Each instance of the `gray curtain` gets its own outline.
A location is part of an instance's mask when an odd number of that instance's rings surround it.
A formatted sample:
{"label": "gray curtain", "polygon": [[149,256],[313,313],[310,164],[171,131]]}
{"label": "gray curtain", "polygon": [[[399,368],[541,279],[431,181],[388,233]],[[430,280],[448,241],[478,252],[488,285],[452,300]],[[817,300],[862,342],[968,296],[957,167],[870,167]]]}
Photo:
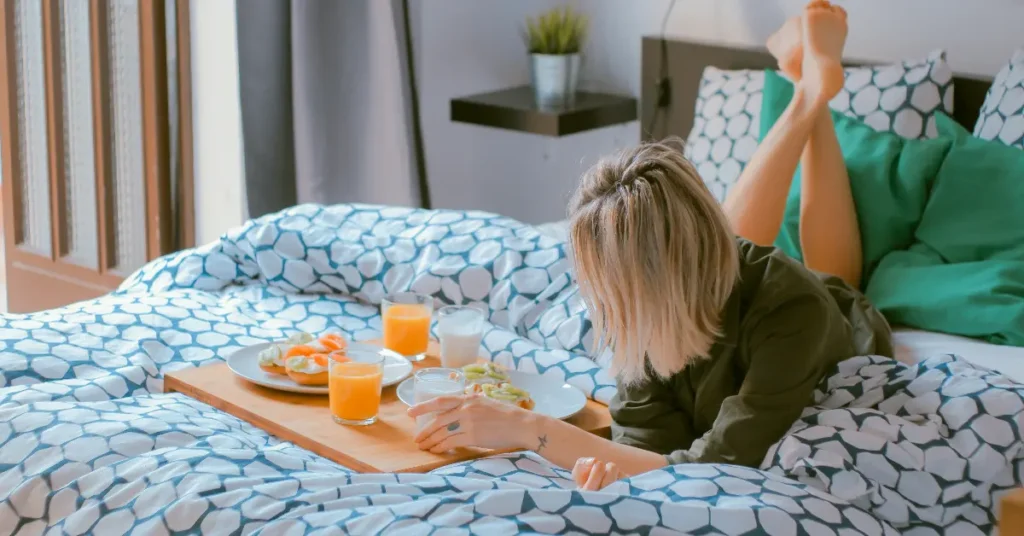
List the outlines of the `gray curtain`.
{"label": "gray curtain", "polygon": [[327,204],[347,202],[421,206],[421,156],[417,151],[412,83],[401,0],[236,0],[246,198],[250,217],[255,217],[300,203],[313,202]]}

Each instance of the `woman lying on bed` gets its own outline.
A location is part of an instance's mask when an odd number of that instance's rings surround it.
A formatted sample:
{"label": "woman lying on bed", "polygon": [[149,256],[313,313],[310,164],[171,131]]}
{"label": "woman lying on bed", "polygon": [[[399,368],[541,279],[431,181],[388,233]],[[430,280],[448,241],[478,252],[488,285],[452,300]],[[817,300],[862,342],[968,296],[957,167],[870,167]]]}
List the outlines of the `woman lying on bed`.
{"label": "woman lying on bed", "polygon": [[[619,478],[678,463],[719,462],[758,467],[772,444],[778,441],[811,402],[813,389],[837,362],[861,354],[892,355],[889,326],[858,292],[861,267],[860,237],[846,170],[827,105],[844,84],[840,59],[846,35],[846,16],[842,9],[821,1],[809,4],[802,15],[787,22],[768,44],[783,70],[797,82],[795,95],[784,115],[765,138],[722,208],[717,204],[679,148],[661,144],[643,145],[597,164],[584,176],[571,204],[570,240],[581,291],[588,303],[595,330],[614,351],[611,366],[620,383],[610,408],[614,423],[612,442],[567,423],[480,397],[442,397],[409,409],[412,415],[439,412],[415,440],[421,448],[439,452],[462,446],[532,449],[560,467],[574,466],[574,477],[585,489],[598,489]],[[803,171],[800,239],[807,269],[770,246],[779,232],[790,182],[799,162]]]}

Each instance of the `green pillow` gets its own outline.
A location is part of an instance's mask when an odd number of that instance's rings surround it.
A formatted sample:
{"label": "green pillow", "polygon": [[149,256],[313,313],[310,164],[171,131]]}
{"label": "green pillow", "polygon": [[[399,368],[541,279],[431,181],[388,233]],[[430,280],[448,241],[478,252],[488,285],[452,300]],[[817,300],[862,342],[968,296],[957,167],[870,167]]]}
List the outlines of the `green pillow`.
{"label": "green pillow", "polygon": [[939,114],[937,118],[937,127],[941,136],[952,139],[954,144],[940,170],[917,231],[917,239],[935,251],[948,263],[960,263],[993,259],[1024,260],[1024,151],[995,141],[983,140],[975,137],[949,117]]}
{"label": "green pillow", "polygon": [[[890,132],[879,132],[861,122],[836,112],[831,113],[847,168],[860,228],[864,263],[862,280],[866,282],[883,257],[891,251],[907,249],[913,241],[915,230],[925,208],[931,186],[951,145],[950,139],[908,140]],[[766,70],[760,133],[762,139],[782,114],[793,95],[793,85],[770,69]],[[775,245],[796,259],[802,260],[799,239],[800,172],[798,167],[789,194],[782,227]]]}
{"label": "green pillow", "polygon": [[1020,346],[1024,344],[1024,260],[989,260],[946,264],[939,254],[919,241],[905,251],[895,251],[886,256],[877,268],[866,290],[867,297],[892,324],[983,339],[991,343]]}
{"label": "green pillow", "polygon": [[996,344],[1024,345],[1024,186],[1024,151],[995,142],[977,139],[947,116],[937,114],[937,128],[941,136],[952,140],[952,146],[939,171],[916,233],[917,240],[907,251],[895,251],[885,257],[876,270],[866,290],[867,296],[892,323],[936,331],[981,338]]}

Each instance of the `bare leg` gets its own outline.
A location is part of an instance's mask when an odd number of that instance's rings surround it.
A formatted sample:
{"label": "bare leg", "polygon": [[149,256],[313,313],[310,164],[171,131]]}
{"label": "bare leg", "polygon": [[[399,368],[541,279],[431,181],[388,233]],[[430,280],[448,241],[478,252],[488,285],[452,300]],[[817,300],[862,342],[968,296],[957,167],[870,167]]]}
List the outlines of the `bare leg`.
{"label": "bare leg", "polygon": [[814,1],[805,8],[804,15],[790,19],[768,40],[768,48],[778,61],[780,68],[796,82],[793,98],[786,109],[762,141],[734,187],[730,191],[723,205],[735,233],[757,244],[770,245],[775,241],[781,226],[791,181],[818,116],[827,109],[827,102],[842,86],[842,69],[835,70],[816,65],[805,65],[804,48],[804,18],[809,10],[819,10],[823,5],[831,9],[828,3]]}
{"label": "bare leg", "polygon": [[801,160],[802,172],[800,218],[800,242],[805,265],[814,270],[838,276],[855,288],[859,287],[862,269],[862,246],[857,217],[848,175],[830,114],[822,113],[816,120]]}
{"label": "bare leg", "polygon": [[[801,159],[802,176],[800,218],[800,242],[805,265],[814,270],[838,276],[855,288],[859,286],[862,268],[862,249],[857,217],[846,168],[830,113],[824,111],[816,118]],[[808,9],[805,15],[805,64],[837,61],[835,39],[845,39],[846,27],[846,14],[840,7],[832,5],[831,9]],[[814,33],[827,34],[831,43],[821,43]]]}
{"label": "bare leg", "polygon": [[781,227],[789,189],[802,153],[821,109],[827,105],[827,99],[823,102],[810,95],[802,83],[797,83],[793,98],[783,113],[762,141],[723,203],[723,208],[736,234],[760,245],[771,245],[775,240]]}
{"label": "bare leg", "polygon": [[768,48],[779,61],[780,68],[796,81],[794,98],[760,145],[723,206],[737,234],[759,244],[768,245],[774,242],[781,226],[790,184],[798,162],[803,166],[800,238],[805,264],[812,269],[836,275],[853,285],[859,284],[861,265],[860,237],[849,181],[827,103],[842,87],[843,77],[841,57],[846,35],[846,14],[842,9],[823,0],[812,0],[805,9],[801,17],[790,19],[768,42]]}

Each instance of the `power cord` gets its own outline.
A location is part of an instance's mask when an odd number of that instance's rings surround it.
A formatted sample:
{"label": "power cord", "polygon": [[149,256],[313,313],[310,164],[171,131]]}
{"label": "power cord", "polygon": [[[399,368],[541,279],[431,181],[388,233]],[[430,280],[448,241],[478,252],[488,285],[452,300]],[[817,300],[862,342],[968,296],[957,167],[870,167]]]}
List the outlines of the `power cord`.
{"label": "power cord", "polygon": [[651,113],[651,119],[648,123],[650,126],[646,137],[651,138],[657,131],[658,121],[666,110],[671,107],[671,84],[669,76],[668,47],[666,36],[668,22],[678,0],[671,0],[662,20],[660,35],[660,52],[658,80],[656,86],[657,94],[654,108]]}
{"label": "power cord", "polygon": [[424,137],[420,117],[419,93],[416,79],[414,49],[409,10],[409,0],[402,0],[401,7],[402,11],[406,58],[406,66],[409,85],[409,89],[411,124],[414,159],[416,167],[421,208],[432,209],[430,190],[427,172]]}

